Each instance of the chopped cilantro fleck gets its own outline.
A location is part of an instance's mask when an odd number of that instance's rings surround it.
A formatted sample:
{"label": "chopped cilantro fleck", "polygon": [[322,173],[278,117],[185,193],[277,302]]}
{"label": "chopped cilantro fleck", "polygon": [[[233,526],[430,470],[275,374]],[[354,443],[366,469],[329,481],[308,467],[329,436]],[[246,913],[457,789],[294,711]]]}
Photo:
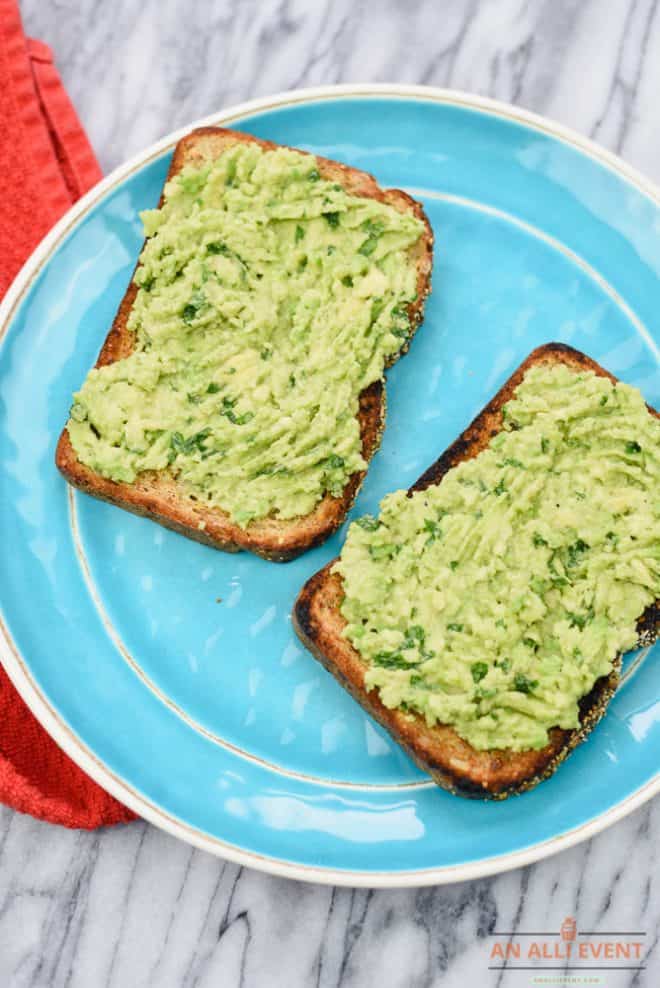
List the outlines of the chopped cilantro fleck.
{"label": "chopped cilantro fleck", "polygon": [[369,552],[373,559],[377,560],[379,559],[391,557],[400,551],[401,546],[394,544],[389,543],[381,545],[369,545]]}
{"label": "chopped cilantro fleck", "polygon": [[375,221],[371,219],[366,219],[361,225],[362,229],[371,236],[379,237],[385,228],[383,221]]}
{"label": "chopped cilantro fleck", "polygon": [[425,518],[424,521],[424,531],[429,533],[429,537],[426,541],[425,545],[429,545],[442,537],[442,531],[438,522],[432,519]]}
{"label": "chopped cilantro fleck", "polygon": [[378,237],[374,236],[369,236],[363,243],[358,250],[358,253],[364,256],[370,256],[376,249],[378,242]]}
{"label": "chopped cilantro fleck", "polygon": [[224,413],[228,420],[232,423],[240,426],[245,424],[251,420],[254,416],[254,412],[248,411],[238,416],[233,411],[229,410]]}
{"label": "chopped cilantro fleck", "polygon": [[188,303],[184,307],[182,311],[182,319],[188,324],[198,317],[199,313],[207,305],[205,294],[199,289],[193,292]]}
{"label": "chopped cilantro fleck", "polygon": [[414,625],[409,627],[405,634],[403,646],[404,650],[418,646],[421,650],[423,648],[425,641],[425,632],[422,626]]}
{"label": "chopped cilantro fleck", "polygon": [[405,659],[401,654],[393,652],[379,652],[373,658],[374,664],[382,668],[391,669],[400,669],[405,670],[410,669],[412,664]]}
{"label": "chopped cilantro fleck", "polygon": [[380,524],[377,518],[370,515],[366,515],[355,520],[355,524],[367,531],[374,531],[378,529]]}
{"label": "chopped cilantro fleck", "polygon": [[203,443],[211,431],[207,428],[185,439],[180,432],[172,432],[170,439],[171,450],[173,454],[172,459],[178,454],[186,455],[190,454],[196,449],[201,452],[204,448]]}
{"label": "chopped cilantro fleck", "polygon": [[517,672],[514,677],[514,689],[519,692],[527,694],[533,691],[538,685],[538,680],[531,680],[524,674],[520,672]]}
{"label": "chopped cilantro fleck", "polygon": [[220,414],[227,418],[233,424],[241,426],[247,423],[254,417],[254,413],[249,410],[238,416],[233,410],[237,402],[237,398],[231,398],[228,396],[223,396],[222,403],[222,407]]}
{"label": "chopped cilantro fleck", "polygon": [[479,661],[481,662],[476,662],[471,665],[471,672],[473,680],[475,684],[479,683],[487,674],[489,670],[487,663]]}
{"label": "chopped cilantro fleck", "polygon": [[566,613],[571,627],[576,627],[583,630],[587,623],[594,619],[594,611],[593,607],[589,607],[585,614],[578,614],[567,611]]}
{"label": "chopped cilantro fleck", "polygon": [[583,554],[589,549],[589,545],[581,539],[578,539],[575,543],[569,546],[567,550],[567,567],[573,568],[579,565],[582,559]]}

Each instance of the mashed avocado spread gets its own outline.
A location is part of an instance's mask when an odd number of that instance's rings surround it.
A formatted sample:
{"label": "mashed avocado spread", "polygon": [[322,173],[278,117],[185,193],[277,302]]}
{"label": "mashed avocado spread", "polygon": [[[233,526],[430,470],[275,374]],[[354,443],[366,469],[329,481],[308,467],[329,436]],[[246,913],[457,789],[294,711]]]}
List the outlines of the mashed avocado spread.
{"label": "mashed avocado spread", "polygon": [[578,727],[578,700],[589,692],[597,679],[611,671],[613,657],[636,644],[636,620],[660,594],[660,421],[649,413],[638,390],[591,373],[539,365],[529,370],[505,410],[505,427],[480,454],[450,470],[440,484],[409,496],[402,490],[384,498],[378,519],[366,515],[352,524],[336,570],[343,577],[345,634],[367,663],[366,686],[377,689],[385,706],[422,713],[429,724],[447,723],[477,749],[507,748],[521,750],[545,746],[549,727]]}
{"label": "mashed avocado spread", "polygon": [[132,355],[91,371],[74,401],[67,429],[78,459],[112,481],[132,482],[141,471],[170,469],[190,494],[229,513],[241,526],[270,514],[284,519],[308,514],[327,491],[339,496],[351,474],[364,468],[357,417],[359,392],[381,377],[387,358],[399,350],[409,331],[406,305],[416,297],[416,268],[409,252],[425,228],[417,218],[376,200],[348,195],[340,185],[320,178],[315,157],[286,149],[264,150],[253,144],[238,144],[201,166],[188,166],[166,184],[162,208],[142,213],[147,240],[134,278],[138,288],[128,325],[136,340]]}

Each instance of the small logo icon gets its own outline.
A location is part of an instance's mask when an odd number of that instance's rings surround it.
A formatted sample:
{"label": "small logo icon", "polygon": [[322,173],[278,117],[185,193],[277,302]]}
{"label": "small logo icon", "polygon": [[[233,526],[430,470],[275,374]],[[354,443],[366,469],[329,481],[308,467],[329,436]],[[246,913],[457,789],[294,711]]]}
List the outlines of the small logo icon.
{"label": "small logo icon", "polygon": [[575,917],[566,917],[561,925],[560,930],[562,940],[566,942],[571,942],[576,939],[577,929]]}

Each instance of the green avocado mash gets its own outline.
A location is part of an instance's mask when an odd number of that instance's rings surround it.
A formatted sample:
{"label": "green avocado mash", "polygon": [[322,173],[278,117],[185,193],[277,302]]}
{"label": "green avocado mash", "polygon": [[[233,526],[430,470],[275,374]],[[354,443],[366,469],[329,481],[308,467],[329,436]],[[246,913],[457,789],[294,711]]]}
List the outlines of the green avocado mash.
{"label": "green avocado mash", "polygon": [[166,185],[163,207],[142,214],[147,239],[135,277],[138,290],[128,323],[136,338],[133,354],[90,372],[74,403],[67,429],[78,458],[106,478],[131,483],[140,471],[171,469],[190,495],[228,512],[241,526],[268,515],[289,518],[309,513],[325,493],[340,494],[350,475],[364,467],[357,414],[359,392],[382,376],[386,358],[399,350],[409,331],[406,306],[416,295],[416,267],[409,253],[424,229],[420,220],[375,200],[347,195],[341,186],[320,178],[315,157],[286,149],[264,151],[255,144],[239,144],[197,167],[187,166]]}
{"label": "green avocado mash", "polygon": [[447,723],[477,749],[506,748],[520,750],[545,746],[549,727],[578,727],[578,702],[612,666],[611,659],[636,644],[636,620],[660,594],[660,421],[649,413],[638,390],[588,372],[578,374],[564,366],[530,368],[505,410],[505,427],[480,454],[450,470],[440,484],[409,496],[402,490],[384,498],[379,519],[367,516],[351,524],[336,570],[343,577],[345,634],[367,663],[367,688],[377,688],[385,706],[423,713],[429,725]]}

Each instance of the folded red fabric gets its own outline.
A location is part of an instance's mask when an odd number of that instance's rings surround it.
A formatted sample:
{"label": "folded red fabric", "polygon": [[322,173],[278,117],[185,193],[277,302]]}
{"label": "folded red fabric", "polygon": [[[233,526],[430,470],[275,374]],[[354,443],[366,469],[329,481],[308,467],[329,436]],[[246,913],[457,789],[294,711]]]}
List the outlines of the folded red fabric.
{"label": "folded red fabric", "polygon": [[[16,0],[0,0],[0,116],[3,126],[0,142],[0,173],[2,177],[3,207],[0,211],[0,299],[32,250],[71,204],[101,178],[100,168],[54,65],[50,49],[40,42],[25,38]],[[84,774],[53,741],[30,712],[0,666],[0,801],[22,812],[69,827],[89,829],[134,819],[134,815]]]}

